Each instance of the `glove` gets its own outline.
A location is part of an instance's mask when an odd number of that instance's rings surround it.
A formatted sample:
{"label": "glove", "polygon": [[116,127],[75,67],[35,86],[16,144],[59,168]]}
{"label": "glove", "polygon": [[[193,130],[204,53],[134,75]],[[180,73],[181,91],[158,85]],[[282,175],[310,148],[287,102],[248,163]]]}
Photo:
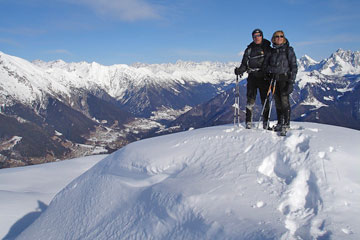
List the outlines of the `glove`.
{"label": "glove", "polygon": [[273,76],[271,73],[267,73],[266,75],[265,73],[264,79],[265,81],[269,81],[270,82]]}
{"label": "glove", "polygon": [[236,67],[234,70],[235,75],[240,75],[241,78],[243,73],[241,72],[239,67]]}
{"label": "glove", "polygon": [[290,95],[293,91],[293,82],[287,82],[287,84],[286,88],[285,88],[283,93],[282,94],[283,96]]}

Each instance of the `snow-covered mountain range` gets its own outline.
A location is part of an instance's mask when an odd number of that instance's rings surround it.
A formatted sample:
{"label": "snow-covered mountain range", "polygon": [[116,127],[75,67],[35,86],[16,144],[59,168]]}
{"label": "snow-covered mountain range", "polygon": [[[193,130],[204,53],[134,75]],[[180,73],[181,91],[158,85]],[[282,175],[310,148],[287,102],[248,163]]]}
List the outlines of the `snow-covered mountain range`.
{"label": "snow-covered mountain range", "polygon": [[[232,71],[240,62],[225,63],[213,62],[180,62],[165,64],[141,64],[104,66],[94,62],[67,63],[60,60],[51,62],[36,61],[32,62],[0,52],[0,167],[29,164],[103,152],[111,152],[128,143],[141,138],[167,132],[167,127],[172,127],[171,131],[193,126],[184,124],[184,119],[191,114],[205,119],[201,124],[195,119],[192,123],[198,127],[217,124],[215,120],[206,118],[215,114],[220,122],[231,122],[232,107],[222,103],[232,103],[231,93],[236,79]],[[326,59],[318,63],[306,55],[299,60],[299,72],[293,96],[296,108],[293,112],[298,120],[307,121],[315,121],[319,119],[323,122],[360,129],[359,75],[360,73],[359,52],[339,50]],[[205,102],[213,112],[217,108],[217,113],[199,112],[194,106],[202,107]],[[228,101],[218,102],[224,108],[214,107],[208,101],[215,100],[222,96]],[[343,116],[344,109],[351,114],[342,124],[339,123]],[[244,75],[241,92],[244,92],[245,77]],[[335,117],[327,118],[329,113],[335,113]],[[242,98],[242,107],[246,103]]]}
{"label": "snow-covered mountain range", "polygon": [[[360,131],[322,124],[297,122],[293,125],[293,129],[286,138],[279,136],[274,132],[253,129],[248,131],[242,126],[226,125],[189,131],[140,141],[130,144],[105,158],[68,185],[54,197],[49,206],[42,204],[39,218],[15,239],[187,239],[191,240],[208,239],[222,240],[243,239],[293,240],[300,239],[360,239],[360,190],[358,170],[360,166],[359,157]],[[1,169],[0,176],[11,178],[12,169]],[[8,236],[17,236],[21,231],[16,232],[15,225]],[[0,196],[5,195],[9,191],[0,191]],[[36,172],[44,174],[42,170],[38,167]],[[19,220],[17,225],[26,224]],[[26,194],[33,194],[33,189]],[[8,186],[4,186],[8,190],[12,190]]]}
{"label": "snow-covered mountain range", "polygon": [[[360,130],[360,52],[345,51],[340,49],[327,58],[320,62],[314,60],[307,56],[298,59],[298,65],[299,69],[296,80],[295,89],[291,96],[292,111],[292,115],[291,119],[297,121],[304,121],[317,122],[341,126],[348,127]],[[193,108],[170,124],[174,128],[179,128],[183,130],[193,127],[198,127],[209,126],[233,122],[233,116],[234,92],[232,88],[210,100]],[[240,86],[240,107],[242,111],[240,114],[241,119],[245,120],[246,90],[244,79]],[[259,101],[256,109],[255,107],[254,121],[258,120],[261,109]],[[274,110],[271,118],[276,119]],[[173,129],[167,129],[167,133],[173,131]]]}
{"label": "snow-covered mountain range", "polygon": [[[174,64],[158,64],[148,65],[144,64],[104,66],[94,62],[66,63],[62,61],[44,62],[38,60],[31,63],[25,60],[15,57],[0,53],[1,75],[1,96],[0,100],[4,107],[13,105],[18,102],[31,106],[44,103],[49,96],[60,99],[65,102],[73,106],[77,104],[72,101],[73,97],[82,92],[87,91],[95,94],[101,91],[133,110],[132,112],[141,115],[148,114],[149,112],[143,113],[151,103],[150,110],[155,110],[148,91],[158,88],[162,89],[162,92],[167,91],[173,95],[178,95],[184,91],[184,88],[194,85],[208,84],[213,86],[231,84],[233,79],[232,69],[237,64],[233,63],[226,64],[206,62],[202,63],[186,62],[178,62]],[[134,100],[132,98],[138,99],[137,103],[131,104]],[[167,106],[165,101],[162,105]]]}

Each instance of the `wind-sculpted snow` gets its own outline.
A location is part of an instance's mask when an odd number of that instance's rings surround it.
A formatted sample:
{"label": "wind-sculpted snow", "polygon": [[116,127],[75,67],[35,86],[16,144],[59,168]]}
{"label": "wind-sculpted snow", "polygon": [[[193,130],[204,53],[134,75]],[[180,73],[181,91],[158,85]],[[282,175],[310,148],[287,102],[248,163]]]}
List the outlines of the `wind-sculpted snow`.
{"label": "wind-sculpted snow", "polygon": [[360,132],[348,129],[317,124],[294,122],[287,137],[280,137],[274,132],[258,130],[248,130],[230,125],[201,129],[144,140],[133,143],[110,155],[71,183],[56,196],[47,209],[35,223],[22,233],[18,239],[285,239],[359,239],[360,189],[359,178]]}

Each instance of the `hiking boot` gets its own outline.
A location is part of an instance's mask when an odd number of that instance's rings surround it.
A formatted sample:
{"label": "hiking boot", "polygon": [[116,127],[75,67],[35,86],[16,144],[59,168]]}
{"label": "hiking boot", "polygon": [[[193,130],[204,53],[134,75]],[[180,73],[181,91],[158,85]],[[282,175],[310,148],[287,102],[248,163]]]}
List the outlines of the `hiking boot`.
{"label": "hiking boot", "polygon": [[251,122],[247,122],[246,125],[246,129],[251,129],[252,127],[252,123]]}
{"label": "hiking boot", "polygon": [[287,133],[290,128],[290,126],[285,124],[283,125],[282,126],[280,134],[282,136],[286,136]]}
{"label": "hiking boot", "polygon": [[273,128],[274,131],[279,132],[282,130],[283,125],[278,123],[279,124],[276,124]]}

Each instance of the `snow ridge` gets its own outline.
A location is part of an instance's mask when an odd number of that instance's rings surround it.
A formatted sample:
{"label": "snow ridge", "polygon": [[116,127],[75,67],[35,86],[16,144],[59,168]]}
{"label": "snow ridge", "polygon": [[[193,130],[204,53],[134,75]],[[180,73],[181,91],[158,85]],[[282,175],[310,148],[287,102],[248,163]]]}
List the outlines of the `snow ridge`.
{"label": "snow ridge", "polygon": [[[274,132],[251,130],[246,130],[242,127],[238,128],[231,125],[207,128],[149,139],[133,143],[109,156],[70,184],[54,198],[47,210],[33,225],[20,235],[19,239],[49,239],[54,236],[60,239],[238,239],[304,239],[335,238],[358,239],[359,222],[355,220],[360,212],[358,201],[360,194],[360,187],[350,169],[358,169],[359,165],[357,158],[360,153],[356,146],[360,139],[359,131],[310,123],[294,123],[288,137],[280,137]],[[352,142],[346,141],[351,137]],[[351,166],[348,170],[345,166]]]}

